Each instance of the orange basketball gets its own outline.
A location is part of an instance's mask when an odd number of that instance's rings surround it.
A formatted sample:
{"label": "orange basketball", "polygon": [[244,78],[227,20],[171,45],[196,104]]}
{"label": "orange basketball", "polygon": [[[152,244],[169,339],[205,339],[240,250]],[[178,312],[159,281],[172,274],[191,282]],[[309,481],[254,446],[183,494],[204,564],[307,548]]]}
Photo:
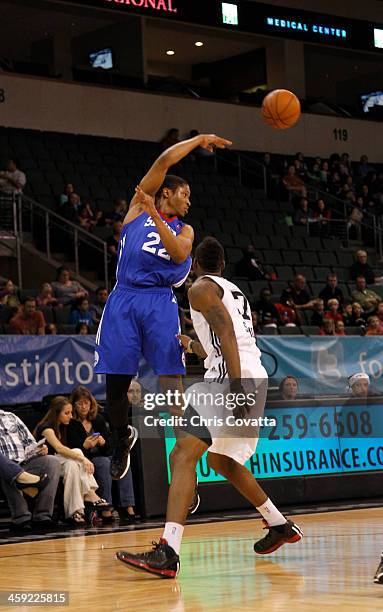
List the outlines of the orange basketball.
{"label": "orange basketball", "polygon": [[296,124],[299,119],[301,112],[301,108],[299,100],[295,94],[288,90],[282,89],[277,89],[268,94],[264,99],[262,106],[262,115],[265,122],[269,125],[277,129],[284,129],[289,128]]}

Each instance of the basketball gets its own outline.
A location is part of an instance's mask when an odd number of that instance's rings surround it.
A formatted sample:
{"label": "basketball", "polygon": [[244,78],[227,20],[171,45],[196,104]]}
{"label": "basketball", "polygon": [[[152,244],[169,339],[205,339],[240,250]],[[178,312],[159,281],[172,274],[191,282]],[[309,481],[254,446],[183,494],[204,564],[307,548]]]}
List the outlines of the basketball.
{"label": "basketball", "polygon": [[274,128],[279,129],[284,129],[289,128],[295,125],[299,119],[301,112],[301,108],[299,100],[295,94],[288,90],[282,89],[277,89],[268,94],[264,99],[262,106],[262,115],[265,122]]}

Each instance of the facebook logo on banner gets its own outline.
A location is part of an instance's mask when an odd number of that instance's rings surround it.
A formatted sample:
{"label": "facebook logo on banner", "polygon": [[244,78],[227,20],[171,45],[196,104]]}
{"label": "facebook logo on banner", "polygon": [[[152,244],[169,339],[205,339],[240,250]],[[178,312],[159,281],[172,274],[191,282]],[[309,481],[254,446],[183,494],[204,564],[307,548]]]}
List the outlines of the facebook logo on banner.
{"label": "facebook logo on banner", "polygon": [[266,25],[269,27],[278,28],[282,30],[296,31],[316,34],[322,37],[331,37],[347,39],[348,33],[346,29],[318,24],[309,24],[303,21],[293,20],[271,17],[266,17]]}

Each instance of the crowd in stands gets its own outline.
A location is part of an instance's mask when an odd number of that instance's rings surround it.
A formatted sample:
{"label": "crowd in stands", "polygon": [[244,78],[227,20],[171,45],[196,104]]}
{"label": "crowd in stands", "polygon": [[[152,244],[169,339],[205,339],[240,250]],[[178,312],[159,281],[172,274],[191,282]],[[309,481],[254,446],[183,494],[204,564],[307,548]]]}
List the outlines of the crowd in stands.
{"label": "crowd in stands", "polygon": [[[112,443],[109,425],[105,414],[90,391],[83,386],[74,389],[70,397],[58,396],[50,398],[48,410],[31,433],[21,419],[13,413],[0,410],[0,483],[11,513],[11,529],[18,534],[28,534],[32,529],[45,530],[56,527],[57,519],[73,527],[82,527],[114,522],[118,518],[133,524],[136,519],[134,508],[135,502],[131,469],[116,485],[116,490],[112,491],[112,480],[109,472]],[[140,407],[142,386],[134,380],[127,396],[130,406]],[[32,507],[27,501],[28,497],[36,498]],[[53,520],[56,505],[56,521]]]}

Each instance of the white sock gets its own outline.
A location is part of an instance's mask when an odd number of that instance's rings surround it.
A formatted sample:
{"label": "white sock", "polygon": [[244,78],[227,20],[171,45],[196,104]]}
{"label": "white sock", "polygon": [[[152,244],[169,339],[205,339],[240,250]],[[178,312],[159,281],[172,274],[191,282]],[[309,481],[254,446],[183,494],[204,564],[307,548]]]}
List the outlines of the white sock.
{"label": "white sock", "polygon": [[181,544],[183,535],[184,527],[183,525],[172,522],[166,522],[162,538],[166,540],[169,546],[175,551],[177,555],[180,553]]}
{"label": "white sock", "polygon": [[257,508],[257,509],[270,526],[276,526],[285,524],[287,521],[286,519],[275,506],[272,501],[268,498],[264,504]]}

